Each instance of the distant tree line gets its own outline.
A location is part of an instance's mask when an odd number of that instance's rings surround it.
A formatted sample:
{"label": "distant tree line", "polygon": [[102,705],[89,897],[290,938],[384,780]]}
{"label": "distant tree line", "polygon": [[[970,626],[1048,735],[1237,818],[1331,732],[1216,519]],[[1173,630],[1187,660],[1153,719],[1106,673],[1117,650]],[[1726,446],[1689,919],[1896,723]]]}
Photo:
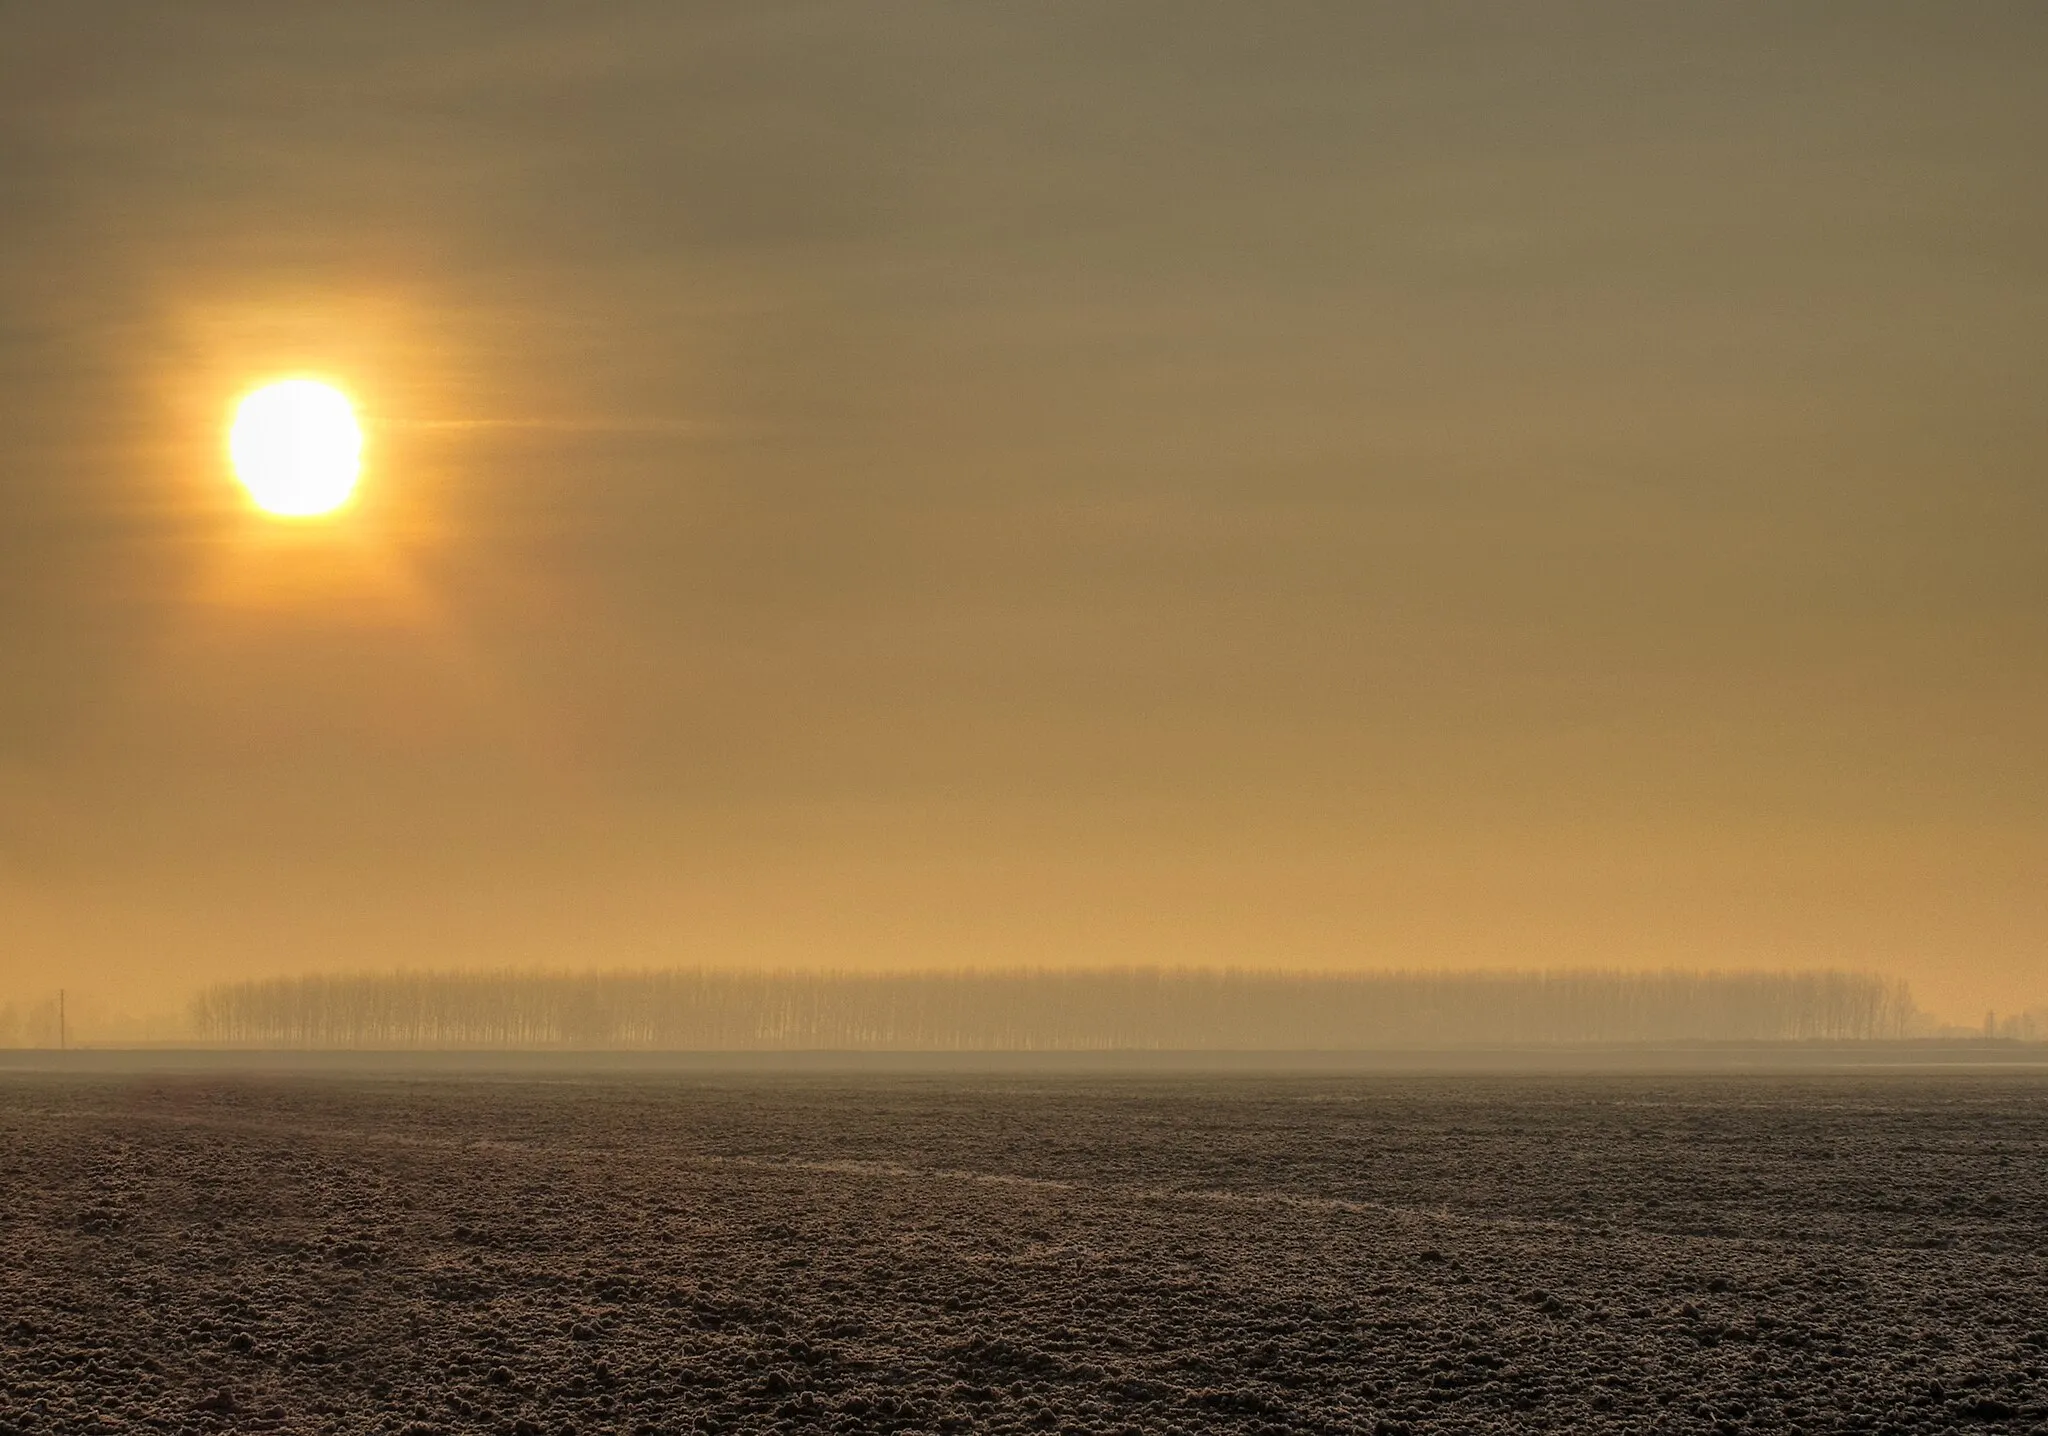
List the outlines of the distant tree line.
{"label": "distant tree line", "polygon": [[1904,1036],[1915,1009],[1906,983],[1864,973],[1829,971],[1514,971],[1317,973],[1203,969],[1112,968],[913,972],[672,970],[403,972],[282,978],[216,984],[193,999],[193,1035],[212,1044],[289,1048],[532,1048],[698,1050],[1339,1050],[1412,1045],[1894,1038]]}
{"label": "distant tree line", "polygon": [[10,1001],[0,1005],[0,1048],[36,1047],[56,1047],[60,1040],[59,1002],[54,995],[42,999],[21,1003]]}

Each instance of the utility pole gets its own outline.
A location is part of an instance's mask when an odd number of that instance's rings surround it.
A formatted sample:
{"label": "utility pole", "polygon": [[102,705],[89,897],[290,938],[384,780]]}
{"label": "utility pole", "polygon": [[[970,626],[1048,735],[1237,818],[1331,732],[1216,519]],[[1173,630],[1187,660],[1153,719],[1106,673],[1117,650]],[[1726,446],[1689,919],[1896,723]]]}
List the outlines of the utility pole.
{"label": "utility pole", "polygon": [[64,988],[59,990],[59,1051],[65,1050],[67,1046],[66,1015],[66,996]]}

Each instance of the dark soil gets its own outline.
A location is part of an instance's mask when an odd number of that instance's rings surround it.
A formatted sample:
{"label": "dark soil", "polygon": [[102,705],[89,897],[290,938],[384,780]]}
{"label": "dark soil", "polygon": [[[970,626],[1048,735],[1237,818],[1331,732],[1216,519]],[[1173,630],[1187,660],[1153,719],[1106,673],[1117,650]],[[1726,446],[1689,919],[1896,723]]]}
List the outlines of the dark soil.
{"label": "dark soil", "polygon": [[512,1082],[13,1077],[0,1084],[0,1431],[673,1432],[704,1431],[2048,1431],[2048,1082],[2023,1078],[1126,1081],[902,1080]]}

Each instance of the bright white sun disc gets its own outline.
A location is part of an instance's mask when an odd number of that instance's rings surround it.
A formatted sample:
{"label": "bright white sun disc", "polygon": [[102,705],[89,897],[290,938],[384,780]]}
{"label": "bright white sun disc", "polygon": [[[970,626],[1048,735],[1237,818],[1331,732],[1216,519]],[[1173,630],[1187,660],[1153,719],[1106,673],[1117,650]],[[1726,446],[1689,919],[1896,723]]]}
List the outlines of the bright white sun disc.
{"label": "bright white sun disc", "polygon": [[335,388],[315,380],[295,379],[272,383],[248,395],[239,405],[230,431],[229,450],[236,475],[260,509],[281,517],[309,517],[331,512],[348,501],[360,472],[362,434],[348,399]]}

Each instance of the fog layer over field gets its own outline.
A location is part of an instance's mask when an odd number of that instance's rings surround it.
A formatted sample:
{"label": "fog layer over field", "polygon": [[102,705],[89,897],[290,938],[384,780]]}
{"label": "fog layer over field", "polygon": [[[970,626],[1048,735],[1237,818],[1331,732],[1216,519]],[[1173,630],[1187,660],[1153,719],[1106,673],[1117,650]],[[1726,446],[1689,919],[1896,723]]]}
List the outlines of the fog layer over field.
{"label": "fog layer over field", "polygon": [[1338,1050],[1405,1045],[1702,1040],[1878,1039],[1905,1036],[1916,1010],[1906,984],[1867,974],[1836,972],[1392,972],[1335,974],[1127,968],[875,974],[814,971],[431,972],[287,978],[216,985],[194,999],[191,1028],[200,1040],[219,1044],[325,1048],[552,1047],[694,1050],[795,1049],[860,1050]]}

